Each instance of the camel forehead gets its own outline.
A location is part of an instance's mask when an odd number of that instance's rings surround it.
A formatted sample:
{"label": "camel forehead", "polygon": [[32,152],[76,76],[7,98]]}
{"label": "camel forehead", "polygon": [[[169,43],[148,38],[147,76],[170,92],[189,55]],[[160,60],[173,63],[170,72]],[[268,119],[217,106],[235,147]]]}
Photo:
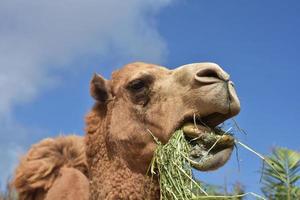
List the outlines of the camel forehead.
{"label": "camel forehead", "polygon": [[122,68],[112,73],[112,82],[114,87],[117,87],[122,85],[136,78],[137,78],[143,74],[150,74],[157,78],[161,78],[171,73],[171,70],[170,70],[165,67],[153,64],[145,63],[141,62],[137,62],[135,63],[131,63],[126,65]]}

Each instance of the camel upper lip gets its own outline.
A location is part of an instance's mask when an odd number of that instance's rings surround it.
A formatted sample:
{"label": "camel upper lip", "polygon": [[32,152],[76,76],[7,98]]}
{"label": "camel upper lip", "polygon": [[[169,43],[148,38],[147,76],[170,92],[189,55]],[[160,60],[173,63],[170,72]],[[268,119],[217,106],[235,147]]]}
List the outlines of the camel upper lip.
{"label": "camel upper lip", "polygon": [[193,114],[185,115],[180,121],[176,127],[175,131],[176,130],[182,127],[184,124],[189,123],[193,123],[204,128],[210,129],[214,129],[214,128],[222,123],[229,118],[225,115],[220,113],[215,112],[215,113],[210,114],[203,117],[197,116],[199,115]]}

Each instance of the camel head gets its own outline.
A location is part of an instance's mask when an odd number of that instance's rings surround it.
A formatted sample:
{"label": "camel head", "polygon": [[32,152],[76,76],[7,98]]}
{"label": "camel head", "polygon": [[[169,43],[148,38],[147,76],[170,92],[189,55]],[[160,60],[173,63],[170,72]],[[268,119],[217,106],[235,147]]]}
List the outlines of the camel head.
{"label": "camel head", "polygon": [[[131,170],[144,173],[147,169],[149,165],[155,149],[156,145],[151,134],[158,138],[162,143],[166,143],[174,132],[188,122],[197,123],[198,134],[206,134],[207,129],[214,128],[228,119],[238,114],[240,110],[240,103],[229,75],[219,66],[213,63],[197,63],[185,65],[172,70],[157,65],[142,63],[132,63],[113,73],[111,80],[107,80],[96,73],[91,81],[91,95],[96,101],[96,105],[100,108],[106,111],[105,118],[103,126],[107,133],[106,138],[106,144],[111,158],[116,157],[123,159],[127,164]],[[229,158],[233,149],[233,142],[229,141],[227,145],[214,148],[213,157],[208,162],[208,167],[201,170],[211,170],[216,169],[224,165]]]}

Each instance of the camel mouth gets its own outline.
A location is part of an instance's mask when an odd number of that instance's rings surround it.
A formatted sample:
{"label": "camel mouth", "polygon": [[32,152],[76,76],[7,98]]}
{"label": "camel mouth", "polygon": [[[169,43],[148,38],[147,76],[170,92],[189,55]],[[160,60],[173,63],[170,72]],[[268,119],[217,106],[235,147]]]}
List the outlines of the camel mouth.
{"label": "camel mouth", "polygon": [[189,158],[193,167],[201,171],[207,171],[214,170],[224,165],[229,159],[233,150],[234,144],[234,138],[231,134],[224,132],[221,128],[216,127],[225,121],[227,117],[221,114],[217,113],[212,114],[201,118],[195,116],[195,115],[184,118],[181,123],[181,128],[186,136],[186,140],[190,143],[191,149]]}

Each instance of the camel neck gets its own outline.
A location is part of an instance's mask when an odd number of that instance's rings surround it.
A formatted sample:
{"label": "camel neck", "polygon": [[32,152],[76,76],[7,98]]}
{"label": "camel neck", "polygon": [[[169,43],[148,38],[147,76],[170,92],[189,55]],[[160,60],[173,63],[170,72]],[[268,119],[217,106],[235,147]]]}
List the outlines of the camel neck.
{"label": "camel neck", "polygon": [[122,160],[115,158],[114,160],[110,160],[106,161],[99,159],[99,162],[91,163],[90,174],[91,179],[90,186],[90,200],[96,200],[103,199],[107,200],[114,199],[120,199],[124,200],[135,199],[155,200],[159,199],[159,189],[158,185],[157,180],[143,174],[134,172],[130,170]]}
{"label": "camel neck", "polygon": [[133,199],[141,199],[154,200],[159,199],[159,189],[157,179],[138,172],[134,172],[129,168],[124,160],[115,155],[111,155],[109,151],[106,139],[107,129],[105,126],[105,121],[99,117],[99,113],[92,112],[87,115],[86,120],[87,125],[85,138],[87,159],[89,168],[90,190],[90,200],[94,200],[105,199],[105,200],[118,199],[126,200]]}

